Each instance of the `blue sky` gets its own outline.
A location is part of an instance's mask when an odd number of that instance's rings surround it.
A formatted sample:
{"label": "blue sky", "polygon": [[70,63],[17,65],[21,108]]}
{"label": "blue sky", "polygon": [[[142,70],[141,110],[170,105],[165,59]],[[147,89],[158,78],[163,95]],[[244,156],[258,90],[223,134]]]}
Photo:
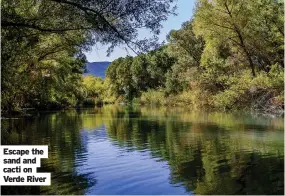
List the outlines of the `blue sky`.
{"label": "blue sky", "polygon": [[[168,20],[163,23],[163,28],[161,29],[161,33],[159,36],[159,41],[161,42],[165,40],[168,33],[173,29],[180,29],[182,23],[190,19],[192,16],[195,3],[195,0],[177,0],[177,16],[170,16]],[[92,51],[88,52],[85,53],[86,57],[89,62],[108,61],[112,61],[120,57],[124,57],[124,56],[128,55],[128,53],[123,47],[117,47],[111,55],[108,58],[106,53],[107,47],[108,46],[103,46],[100,44],[96,44],[92,49]],[[139,37],[143,37],[142,38],[150,36],[148,32],[146,31],[139,31]],[[130,54],[129,55],[133,55],[133,53],[129,53]]]}

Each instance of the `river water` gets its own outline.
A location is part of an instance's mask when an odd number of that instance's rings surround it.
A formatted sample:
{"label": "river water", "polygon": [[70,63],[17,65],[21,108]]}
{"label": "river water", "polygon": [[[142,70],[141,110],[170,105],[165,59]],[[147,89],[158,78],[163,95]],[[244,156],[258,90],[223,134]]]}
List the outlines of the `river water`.
{"label": "river water", "polygon": [[98,108],[40,113],[33,117],[22,119],[2,119],[2,145],[22,144],[29,145],[49,145],[49,159],[42,159],[42,167],[37,170],[41,172],[51,172],[51,186],[33,187],[2,187],[2,194],[135,194],[256,194],[284,194],[284,118],[268,118],[242,114],[233,114],[190,112],[182,109],[115,106],[107,106],[102,108]]}

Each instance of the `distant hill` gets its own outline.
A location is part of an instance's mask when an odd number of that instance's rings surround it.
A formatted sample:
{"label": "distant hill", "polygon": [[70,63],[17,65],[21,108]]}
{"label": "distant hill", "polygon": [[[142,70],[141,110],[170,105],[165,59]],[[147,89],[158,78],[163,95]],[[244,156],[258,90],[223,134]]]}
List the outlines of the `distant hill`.
{"label": "distant hill", "polygon": [[107,68],[110,64],[112,62],[90,62],[86,64],[86,71],[84,72],[84,76],[88,75],[92,75],[98,77],[105,78],[105,72]]}

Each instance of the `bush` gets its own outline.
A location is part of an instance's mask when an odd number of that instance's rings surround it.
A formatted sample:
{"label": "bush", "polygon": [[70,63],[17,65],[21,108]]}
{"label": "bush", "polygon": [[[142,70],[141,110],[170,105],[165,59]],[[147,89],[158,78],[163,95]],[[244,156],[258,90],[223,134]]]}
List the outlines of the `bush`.
{"label": "bush", "polygon": [[283,104],[281,100],[283,96],[284,75],[283,77],[284,71],[282,70],[277,70],[278,68],[274,65],[269,73],[261,72],[256,77],[252,78],[249,70],[244,71],[240,76],[231,77],[228,82],[229,88],[225,89],[224,91],[220,92],[213,96],[213,105],[215,108],[232,109],[251,108],[256,105],[258,100],[264,103],[268,102],[270,99],[275,100],[273,104]]}
{"label": "bush", "polygon": [[158,105],[164,105],[165,103],[165,94],[163,90],[163,89],[159,88],[161,89],[156,90],[154,89],[150,89],[147,91],[142,93],[141,97],[140,98],[140,102],[141,104]]}

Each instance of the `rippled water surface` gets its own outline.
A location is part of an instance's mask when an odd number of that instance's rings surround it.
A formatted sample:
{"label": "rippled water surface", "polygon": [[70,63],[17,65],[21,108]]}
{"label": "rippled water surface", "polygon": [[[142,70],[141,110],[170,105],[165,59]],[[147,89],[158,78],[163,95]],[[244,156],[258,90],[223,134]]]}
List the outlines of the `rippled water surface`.
{"label": "rippled water surface", "polygon": [[102,108],[92,109],[72,110],[61,112],[42,113],[35,117],[23,119],[2,119],[2,144],[16,144],[49,145],[49,159],[42,159],[42,166],[38,171],[51,172],[52,178],[52,185],[43,187],[2,187],[2,194],[189,194],[284,194],[284,132],[283,119],[262,118],[248,115],[232,114],[187,112],[180,109],[152,108],[136,108],[110,106]]}

